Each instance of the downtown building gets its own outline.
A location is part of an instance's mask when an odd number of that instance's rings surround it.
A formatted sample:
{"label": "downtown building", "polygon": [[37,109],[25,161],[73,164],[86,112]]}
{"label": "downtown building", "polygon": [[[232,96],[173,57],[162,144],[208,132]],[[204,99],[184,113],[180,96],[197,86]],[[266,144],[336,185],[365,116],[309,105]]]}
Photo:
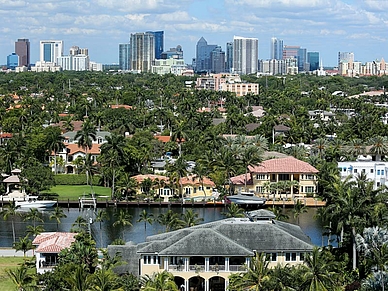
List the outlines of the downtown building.
{"label": "downtown building", "polygon": [[63,56],[63,49],[64,45],[62,40],[45,40],[40,42],[40,59],[36,62],[35,66],[30,69],[35,72],[50,71],[59,71],[62,69],[58,64],[58,58]]}
{"label": "downtown building", "polygon": [[30,65],[30,44],[29,39],[18,39],[15,43],[15,53],[18,57],[18,66],[21,67],[29,67]]}
{"label": "downtown building", "polygon": [[131,54],[130,45],[129,43],[123,43],[119,44],[119,66],[120,70],[127,71],[128,71],[131,69],[130,62],[130,58]]}
{"label": "downtown building", "polygon": [[155,38],[154,33],[147,32],[143,33],[135,33],[130,35],[130,66],[131,70],[141,72],[151,72],[151,68],[153,63],[155,59]]}
{"label": "downtown building", "polygon": [[272,39],[271,37],[270,50],[270,55],[271,59],[276,60],[282,60],[283,58],[283,49],[284,45],[283,44],[283,40],[273,37]]}
{"label": "downtown building", "polygon": [[234,72],[241,75],[257,73],[258,69],[258,38],[249,38],[234,36],[233,43],[233,68]]}

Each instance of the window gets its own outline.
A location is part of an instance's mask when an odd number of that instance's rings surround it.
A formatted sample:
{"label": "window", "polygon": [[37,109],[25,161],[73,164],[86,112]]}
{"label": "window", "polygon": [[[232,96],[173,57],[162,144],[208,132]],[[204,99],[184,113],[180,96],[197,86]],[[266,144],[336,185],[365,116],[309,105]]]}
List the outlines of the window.
{"label": "window", "polygon": [[273,253],[269,254],[271,255],[271,261],[276,262],[277,260],[277,253]]}
{"label": "window", "polygon": [[191,188],[185,188],[185,193],[186,195],[190,195],[191,193]]}
{"label": "window", "polygon": [[286,261],[296,261],[297,253],[287,253],[285,254],[286,256]]}
{"label": "window", "polygon": [[305,188],[305,192],[308,193],[314,193],[314,186],[306,186]]}
{"label": "window", "polygon": [[300,253],[300,261],[304,261],[305,254],[304,253]]}
{"label": "window", "polygon": [[354,169],[354,173],[357,173],[357,169]]}
{"label": "window", "polygon": [[305,179],[308,180],[314,180],[314,175],[310,174],[306,175],[305,174]]}
{"label": "window", "polygon": [[362,169],[362,173],[365,173],[365,169]]}
{"label": "window", "polygon": [[266,180],[266,175],[264,174],[258,174],[257,176],[256,174],[256,179],[259,180]]}
{"label": "window", "polygon": [[384,170],[381,170],[381,175],[384,175]]}
{"label": "window", "polygon": [[262,186],[256,186],[256,193],[264,193],[264,187]]}
{"label": "window", "polygon": [[380,170],[377,170],[377,175],[380,175]]}
{"label": "window", "polygon": [[370,173],[373,173],[375,171],[372,169],[370,169]]}
{"label": "window", "polygon": [[279,181],[286,181],[290,180],[290,175],[288,174],[279,174],[278,177]]}

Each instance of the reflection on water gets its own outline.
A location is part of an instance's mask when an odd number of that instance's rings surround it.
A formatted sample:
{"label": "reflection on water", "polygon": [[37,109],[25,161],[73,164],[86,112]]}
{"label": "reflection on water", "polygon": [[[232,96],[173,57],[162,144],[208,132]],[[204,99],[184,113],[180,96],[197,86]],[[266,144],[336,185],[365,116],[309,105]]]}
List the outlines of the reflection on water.
{"label": "reflection on water", "polygon": [[[132,226],[126,226],[123,232],[121,227],[112,227],[115,220],[114,215],[116,209],[112,207],[106,209],[108,218],[102,223],[94,222],[90,225],[90,229],[98,247],[105,247],[115,239],[121,237],[124,232],[124,241],[133,241],[137,243],[144,241],[145,237],[150,235],[164,232],[165,228],[156,221],[151,225],[147,224],[145,229],[145,222],[137,222],[140,214],[144,208],[148,213],[152,213],[154,218],[157,218],[159,214],[167,212],[168,208],[150,207],[142,207],[124,208],[132,217]],[[322,237],[322,224],[314,218],[317,208],[309,208],[308,212],[304,213],[299,216],[299,224],[302,229],[311,239],[313,243],[319,246],[323,245],[327,245],[327,237]],[[95,219],[96,212],[90,208],[82,210],[72,208],[68,209],[64,208],[64,213],[68,216],[62,219],[58,227],[58,231],[69,232],[74,222],[78,216],[83,216],[88,222],[90,218]],[[224,207],[210,207],[208,208],[194,208],[193,210],[199,214],[204,220],[204,222],[216,221],[224,218],[221,213],[225,211]],[[0,220],[0,247],[8,247],[12,246],[12,230],[11,217],[6,221]],[[31,221],[23,221],[22,217],[19,216],[14,218],[16,238],[24,237],[27,225],[33,225]],[[49,219],[50,213],[49,209],[43,212],[44,223],[43,224],[45,231],[57,231],[57,226],[56,221]],[[289,222],[297,225],[297,220],[293,218],[292,209],[284,209],[285,213],[290,217]],[[171,208],[174,212],[183,213],[189,208]]]}

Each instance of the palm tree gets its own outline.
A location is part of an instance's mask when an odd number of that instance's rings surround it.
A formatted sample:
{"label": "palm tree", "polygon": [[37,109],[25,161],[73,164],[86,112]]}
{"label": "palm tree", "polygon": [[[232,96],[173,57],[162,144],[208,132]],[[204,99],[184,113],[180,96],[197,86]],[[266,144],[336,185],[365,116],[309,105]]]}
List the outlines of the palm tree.
{"label": "palm tree", "polygon": [[12,281],[18,291],[23,291],[28,290],[34,286],[35,286],[34,277],[29,271],[27,266],[24,264],[13,270],[12,269],[6,270],[6,272],[8,276]]}
{"label": "palm tree", "polygon": [[250,166],[254,166],[261,162],[262,160],[262,152],[255,146],[248,146],[242,149],[241,148],[242,152],[239,158],[240,159],[242,164],[245,169],[245,191],[248,191],[247,187],[248,173],[248,167]]}
{"label": "palm tree", "polygon": [[122,237],[124,240],[124,236],[125,226],[132,226],[131,220],[132,218],[132,216],[124,210],[122,209],[119,210],[119,211],[114,214],[116,220],[115,221],[113,224],[113,227],[120,226],[118,227],[122,227]]}
{"label": "palm tree", "polygon": [[171,134],[171,141],[176,142],[178,143],[179,153],[179,157],[181,156],[182,152],[181,146],[184,141],[187,141],[188,137],[187,133],[186,132],[186,125],[184,120],[181,120],[175,125],[174,130]]}
{"label": "palm tree", "polygon": [[49,217],[50,220],[55,220],[56,222],[57,228],[57,232],[58,230],[60,222],[61,224],[61,219],[64,218],[68,217],[67,216],[63,211],[63,209],[57,206],[56,207],[53,212],[52,211]]}
{"label": "palm tree", "polygon": [[303,282],[301,288],[302,290],[313,291],[332,290],[336,290],[337,284],[335,279],[338,274],[338,263],[336,263],[333,256],[329,251],[315,247],[311,254],[306,254],[304,261],[304,265],[300,267],[304,269]]}
{"label": "palm tree", "polygon": [[381,157],[386,155],[388,152],[388,142],[387,137],[377,136],[373,138],[368,141],[372,144],[372,146],[369,151],[371,154],[375,154],[376,156],[376,161],[381,161]]}
{"label": "palm tree", "polygon": [[198,218],[199,214],[195,212],[191,209],[189,209],[185,211],[182,216],[182,220],[184,223],[184,227],[189,227],[194,226],[203,222],[203,218]]}
{"label": "palm tree", "polygon": [[81,130],[77,131],[77,132],[74,138],[76,140],[78,140],[78,146],[84,149],[86,153],[86,156],[88,153],[88,149],[91,149],[93,141],[96,141],[97,136],[96,135],[96,130],[93,124],[88,120],[87,119],[82,126]]}
{"label": "palm tree", "polygon": [[165,226],[166,232],[168,232],[171,230],[173,230],[181,228],[183,224],[183,221],[179,219],[179,215],[171,210],[169,210],[165,213],[161,213],[158,217],[157,219],[158,223]]}
{"label": "palm tree", "polygon": [[14,200],[4,207],[5,208],[1,211],[1,215],[2,215],[4,220],[8,220],[9,217],[11,217],[12,230],[13,236],[13,242],[17,241],[16,240],[15,233],[14,219],[18,214],[15,210],[19,207],[15,204]]}
{"label": "palm tree", "polygon": [[72,230],[70,231],[81,232],[85,232],[87,228],[88,224],[85,218],[81,217],[83,216],[78,216],[75,221],[72,225]]}
{"label": "palm tree", "polygon": [[269,262],[265,259],[265,255],[263,254],[256,253],[254,257],[252,258],[251,263],[246,273],[234,274],[230,276],[230,281],[229,288],[232,290],[257,290],[255,291],[264,290],[268,290],[269,284],[271,283],[270,270],[268,266]]}
{"label": "palm tree", "polygon": [[100,291],[123,291],[124,289],[120,287],[120,285],[118,282],[118,277],[112,270],[108,270],[104,268],[100,269],[98,269],[95,273],[91,275],[90,279],[91,281],[91,285],[93,286],[93,290]]}
{"label": "palm tree", "polygon": [[183,198],[182,179],[185,175],[186,177],[187,171],[187,163],[183,156],[180,156],[179,158],[175,160],[175,162],[168,165],[167,168],[167,172],[171,174],[174,174],[179,177],[179,196]]}
{"label": "palm tree", "polygon": [[27,235],[30,235],[34,237],[40,234],[45,231],[43,226],[42,225],[32,226],[34,225],[29,225],[26,227],[26,231]]}
{"label": "palm tree", "polygon": [[239,205],[235,203],[231,203],[227,208],[227,212],[223,212],[222,214],[226,216],[228,218],[236,217],[237,218],[241,218],[245,217],[245,214],[244,209],[240,208],[240,206]]}
{"label": "palm tree", "polygon": [[85,267],[86,266],[76,264],[78,265],[74,265],[75,270],[73,272],[70,276],[65,277],[66,282],[71,286],[71,290],[74,291],[84,291],[95,290],[93,285],[92,282],[92,278]]}
{"label": "palm tree", "polygon": [[43,216],[41,212],[36,208],[31,208],[27,213],[24,218],[24,221],[27,221],[32,220],[33,222],[33,226],[36,227],[36,221],[43,222]]}
{"label": "palm tree", "polygon": [[275,220],[283,221],[287,221],[289,218],[289,216],[287,214],[283,213],[283,209],[280,207],[274,207],[270,210],[274,213],[275,217]]}
{"label": "palm tree", "polygon": [[13,248],[17,251],[15,252],[22,251],[23,251],[24,257],[26,257],[26,253],[30,250],[35,248],[34,247],[31,239],[29,239],[28,235],[23,238],[19,238],[19,241],[13,243]]}
{"label": "palm tree", "polygon": [[45,130],[49,132],[46,135],[47,143],[47,147],[49,151],[54,152],[54,173],[56,176],[57,172],[57,153],[62,150],[65,146],[63,142],[64,142],[64,138],[61,133],[61,131],[59,127],[49,127]]}
{"label": "palm tree", "polygon": [[142,290],[147,291],[178,291],[178,288],[174,280],[174,276],[170,273],[166,271],[164,271],[159,273],[155,273],[151,276],[147,275],[141,278]]}
{"label": "palm tree", "polygon": [[204,179],[210,172],[209,168],[206,166],[201,162],[197,162],[194,168],[192,173],[194,174],[193,179],[198,178],[198,179],[201,184],[202,190],[204,194],[206,201],[206,193],[204,185]]}
{"label": "palm tree", "polygon": [[139,218],[137,221],[138,222],[144,222],[144,228],[146,233],[146,227],[148,222],[151,226],[154,220],[153,218],[153,214],[148,214],[148,213],[144,208],[143,211],[140,213]]}
{"label": "palm tree", "polygon": [[299,215],[308,211],[307,207],[298,199],[294,205],[293,212],[294,219],[297,219],[297,222],[299,226]]}

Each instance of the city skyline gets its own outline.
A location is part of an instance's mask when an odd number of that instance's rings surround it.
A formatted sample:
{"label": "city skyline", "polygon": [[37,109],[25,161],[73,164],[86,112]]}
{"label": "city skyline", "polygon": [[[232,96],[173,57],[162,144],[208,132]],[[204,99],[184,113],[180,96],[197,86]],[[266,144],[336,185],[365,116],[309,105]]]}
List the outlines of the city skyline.
{"label": "city skyline", "polygon": [[170,1],[166,0],[124,0],[117,3],[110,0],[67,1],[53,0],[37,0],[33,2],[0,0],[0,11],[2,19],[0,46],[1,63],[5,64],[7,56],[14,52],[15,41],[25,38],[30,40],[30,61],[35,64],[39,59],[39,41],[44,40],[64,40],[65,52],[73,45],[88,48],[92,60],[102,63],[118,63],[118,44],[129,42],[130,33],[153,31],[164,31],[164,50],[181,45],[184,52],[185,63],[190,63],[195,56],[196,44],[202,36],[212,44],[219,45],[226,52],[226,42],[232,42],[235,35],[259,39],[259,59],[269,59],[271,38],[275,37],[284,41],[284,45],[293,45],[319,52],[325,66],[337,66],[339,51],[354,52],[355,60],[363,62],[382,58],[386,52],[388,20],[384,11],[388,6],[388,2],[373,0],[360,1],[340,0],[296,0],[291,2],[287,0],[272,1],[266,0],[214,0],[209,3],[201,0]]}

